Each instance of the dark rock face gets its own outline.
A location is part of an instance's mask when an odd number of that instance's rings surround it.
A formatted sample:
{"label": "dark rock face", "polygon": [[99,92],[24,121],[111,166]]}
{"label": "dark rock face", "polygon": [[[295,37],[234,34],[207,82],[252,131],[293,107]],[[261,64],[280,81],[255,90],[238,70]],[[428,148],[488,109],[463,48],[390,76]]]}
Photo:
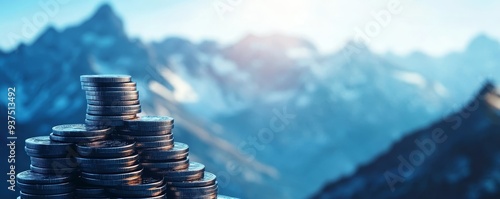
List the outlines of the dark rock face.
{"label": "dark rock face", "polygon": [[367,164],[359,168],[353,175],[343,178],[338,181],[328,184],[312,198],[322,199],[327,198],[368,198],[372,199],[403,198],[417,199],[448,198],[500,198],[500,128],[496,111],[500,99],[491,84],[486,84],[476,97],[459,112],[450,115],[426,128],[415,131],[394,144],[388,151]]}

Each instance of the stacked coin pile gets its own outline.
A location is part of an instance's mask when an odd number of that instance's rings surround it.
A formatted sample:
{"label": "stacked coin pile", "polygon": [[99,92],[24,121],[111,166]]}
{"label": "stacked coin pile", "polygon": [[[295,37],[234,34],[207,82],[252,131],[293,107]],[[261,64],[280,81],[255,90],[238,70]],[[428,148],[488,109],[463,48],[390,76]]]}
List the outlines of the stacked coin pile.
{"label": "stacked coin pile", "polygon": [[71,156],[71,152],[74,152],[72,144],[55,142],[50,140],[49,136],[40,136],[30,138],[25,141],[25,150],[31,160],[30,170],[19,173],[17,178],[18,184],[21,190],[21,198],[39,197],[41,198],[53,195],[73,195],[74,184],[70,181],[76,172],[76,168],[77,166]]}
{"label": "stacked coin pile", "polygon": [[[174,145],[174,140],[172,132],[174,119],[170,117],[152,116],[144,116],[139,118],[124,121],[124,126],[119,129],[116,133],[124,138],[135,141],[137,149],[141,154],[145,151],[170,151]],[[141,156],[141,164],[146,171],[152,171],[160,169],[166,169],[170,170],[175,169],[183,169],[188,167],[187,152],[186,156],[180,159],[150,159],[149,156]]]}
{"label": "stacked coin pile", "polygon": [[203,164],[196,162],[190,162],[188,169],[167,171],[160,172],[160,174],[164,175],[168,185],[167,194],[168,198],[198,198],[196,197],[205,198],[218,198],[217,194],[218,192],[218,187],[215,175],[209,172],[205,172],[205,167]]}
{"label": "stacked coin pile", "polygon": [[131,76],[125,75],[82,75],[80,78],[82,88],[86,93],[87,105],[86,124],[93,126],[119,126],[123,125],[123,120],[136,118],[136,114],[141,113],[141,107],[139,103],[139,94],[137,90],[136,83],[131,81]]}
{"label": "stacked coin pile", "polygon": [[17,184],[20,189],[20,198],[73,198],[74,185],[72,181],[74,179],[72,175],[41,174],[29,170],[21,172],[17,175]]}
{"label": "stacked coin pile", "polygon": [[26,152],[31,158],[31,170],[19,173],[17,178],[21,193],[21,198],[160,198],[232,199],[231,197],[218,195],[218,187],[215,174],[205,171],[205,166],[201,163],[189,161],[189,145],[179,142],[174,142],[173,131],[174,119],[167,116],[135,116],[141,112],[136,84],[131,81],[131,77],[126,75],[84,75],[80,77],[82,89],[86,91],[87,105],[86,124],[75,124],[61,125],[53,127],[50,136],[43,136],[26,139]]}
{"label": "stacked coin pile", "polygon": [[72,174],[76,172],[76,165],[72,159],[73,154],[74,150],[73,145],[69,143],[61,143],[52,141],[48,136],[39,136],[30,138],[25,141],[25,150],[29,157],[30,155],[31,162],[30,169],[34,172],[44,174],[56,174],[60,175],[67,174]]}
{"label": "stacked coin pile", "polygon": [[[140,150],[140,157],[141,165],[145,168],[145,172],[151,173],[153,175],[159,175],[164,176],[165,180],[169,185],[166,192],[169,198],[191,198],[195,197],[210,198],[217,198],[217,194],[218,188],[215,175],[205,171],[205,167],[203,164],[189,161],[189,145],[179,142],[174,142],[173,146],[145,147]],[[137,119],[129,120],[125,120],[124,130],[117,132],[120,134],[133,137],[131,138],[144,137],[145,140],[148,136],[154,137],[159,135],[153,134],[173,127],[173,118],[168,117],[148,116]],[[158,131],[147,131],[143,129],[153,128]],[[136,134],[144,135],[138,137]],[[205,179],[205,173],[207,173],[207,177]],[[171,141],[173,142],[173,137]]]}
{"label": "stacked coin pile", "polygon": [[116,139],[112,139],[97,142],[80,144],[77,145],[77,151],[80,156],[76,158],[81,171],[80,175],[83,182],[90,185],[110,187],[125,184],[137,184],[141,179],[142,169],[139,164],[138,159],[138,155],[135,151],[135,142],[131,141]]}

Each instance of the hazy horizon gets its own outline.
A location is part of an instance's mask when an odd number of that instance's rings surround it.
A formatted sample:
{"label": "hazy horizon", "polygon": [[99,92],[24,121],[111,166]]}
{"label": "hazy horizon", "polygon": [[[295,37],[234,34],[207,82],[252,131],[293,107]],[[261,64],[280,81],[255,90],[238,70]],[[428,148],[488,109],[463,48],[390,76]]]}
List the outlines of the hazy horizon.
{"label": "hazy horizon", "polygon": [[[124,22],[125,30],[129,37],[138,38],[147,43],[173,36],[182,36],[194,42],[198,42],[209,39],[225,44],[230,44],[250,34],[259,35],[282,34],[305,38],[310,41],[323,53],[330,53],[340,50],[348,41],[363,37],[371,50],[379,54],[390,53],[405,55],[415,52],[421,52],[433,56],[442,56],[451,52],[462,51],[472,39],[481,34],[485,34],[495,39],[500,38],[500,28],[494,25],[493,17],[499,13],[485,11],[500,6],[500,2],[486,1],[480,5],[470,5],[466,2],[449,1],[430,4],[422,2],[399,0],[378,1],[369,3],[363,3],[355,1],[343,1],[326,2],[322,0],[285,2],[281,0],[247,2],[242,0],[237,1],[233,4],[219,0],[206,2],[202,1],[173,1],[144,4],[138,1],[124,3],[103,0],[80,2],[69,0],[63,1],[43,0],[29,5],[0,2],[6,10],[1,14],[0,49],[7,52],[12,50],[21,42],[29,44],[35,39],[49,26],[53,26],[59,31],[87,19],[104,3],[110,4],[116,13]],[[23,27],[27,23],[34,23],[37,30],[30,34],[23,34]],[[448,13],[440,13],[439,8],[455,9],[453,16]],[[12,33],[21,37],[12,39]],[[366,30],[375,30],[372,35]],[[352,10],[360,10],[354,14]],[[37,24],[36,19],[43,23]]]}

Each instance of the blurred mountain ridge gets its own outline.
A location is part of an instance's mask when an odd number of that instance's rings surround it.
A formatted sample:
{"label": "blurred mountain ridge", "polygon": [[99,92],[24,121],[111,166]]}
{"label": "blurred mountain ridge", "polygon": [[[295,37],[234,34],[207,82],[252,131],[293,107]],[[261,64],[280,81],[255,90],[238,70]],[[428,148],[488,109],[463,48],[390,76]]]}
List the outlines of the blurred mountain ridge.
{"label": "blurred mountain ridge", "polygon": [[498,133],[500,129],[500,107],[496,106],[500,101],[500,94],[493,84],[486,82],[476,96],[465,106],[460,110],[424,128],[412,132],[392,145],[390,149],[378,156],[368,163],[360,166],[354,174],[346,176],[336,181],[327,184],[312,198],[368,198],[373,199],[382,198],[386,199],[393,198],[426,198],[430,199],[439,198],[498,198],[500,194],[499,188],[498,163],[500,149],[498,145],[500,138]]}

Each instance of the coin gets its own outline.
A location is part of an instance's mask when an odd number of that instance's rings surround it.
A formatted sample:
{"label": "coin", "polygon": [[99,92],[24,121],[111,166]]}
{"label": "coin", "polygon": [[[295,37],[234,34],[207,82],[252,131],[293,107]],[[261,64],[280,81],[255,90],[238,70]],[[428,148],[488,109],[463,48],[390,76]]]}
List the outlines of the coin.
{"label": "coin", "polygon": [[96,136],[100,136],[105,135],[111,133],[111,128],[107,127],[103,128],[100,129],[92,126],[88,126],[84,124],[64,124],[66,125],[61,125],[55,126],[52,128],[52,132],[54,135],[72,137],[77,137]]}
{"label": "coin", "polygon": [[70,157],[58,158],[44,158],[34,157],[30,157],[31,163],[31,165],[38,167],[46,167],[44,168],[51,167],[63,167],[61,168],[68,167],[77,167],[77,164],[75,159]]}
{"label": "coin", "polygon": [[74,196],[74,194],[72,192],[60,194],[41,194],[43,195],[36,194],[32,194],[26,193],[22,191],[20,191],[20,197],[18,198],[27,199],[39,199],[43,198],[58,199],[64,199],[73,198]]}
{"label": "coin", "polygon": [[139,170],[129,172],[117,173],[109,173],[111,174],[103,173],[95,173],[81,172],[81,177],[92,178],[92,179],[111,180],[116,180],[125,179],[133,177],[140,177],[143,171],[143,169],[139,169]]}
{"label": "coin", "polygon": [[174,141],[173,139],[170,139],[166,140],[152,141],[144,142],[138,141],[136,145],[136,147],[140,149],[145,148],[150,148],[167,147],[172,146],[174,145]]}
{"label": "coin", "polygon": [[127,75],[81,75],[80,77],[80,81],[83,82],[102,83],[107,83],[126,82],[130,82],[131,80],[131,76]]}
{"label": "coin", "polygon": [[43,174],[32,172],[31,170],[27,170],[21,172],[17,174],[17,181],[22,183],[31,184],[54,184],[59,183],[70,182],[73,178],[74,180],[74,176],[70,175],[55,175]]}
{"label": "coin", "polygon": [[85,91],[86,95],[92,96],[113,97],[118,97],[132,95],[138,95],[139,93],[139,92],[135,90],[136,91]]}
{"label": "coin", "polygon": [[81,179],[82,181],[91,185],[102,186],[110,187],[115,186],[124,185],[128,185],[139,184],[141,179],[141,177],[134,176],[134,177],[122,179],[112,180],[106,180],[90,178],[85,177],[81,177]]}
{"label": "coin", "polygon": [[138,154],[134,154],[134,155],[116,158],[88,158],[76,157],[77,162],[82,166],[88,165],[89,166],[109,166],[113,165],[130,166],[132,165],[136,162],[138,158]]}
{"label": "coin", "polygon": [[72,144],[57,142],[52,141],[49,136],[39,136],[35,137],[29,138],[25,140],[25,145],[27,148],[39,150],[44,151],[65,151],[68,147],[72,147]]}
{"label": "coin", "polygon": [[185,159],[170,161],[148,162],[142,161],[141,164],[144,168],[150,171],[163,170],[179,170],[188,168],[189,164],[189,158],[185,158]]}
{"label": "coin", "polygon": [[106,140],[89,143],[85,143],[77,144],[76,148],[78,153],[83,157],[121,157],[131,155],[134,151],[135,142],[133,141],[118,139],[114,139],[110,140]]}
{"label": "coin", "polygon": [[167,195],[180,196],[193,196],[208,195],[217,194],[218,188],[217,182],[216,184],[206,186],[198,187],[169,187],[167,193]]}
{"label": "coin", "polygon": [[129,95],[115,96],[97,95],[86,95],[86,99],[89,100],[107,101],[124,101],[137,100],[139,99],[139,95],[137,94],[133,94]]}
{"label": "coin", "polygon": [[186,144],[179,142],[174,142],[174,147],[168,150],[160,149],[148,149],[142,150],[141,154],[141,158],[149,160],[170,160],[181,159],[187,157],[189,150],[189,146]]}
{"label": "coin", "polygon": [[50,135],[50,139],[54,141],[60,142],[73,143],[81,143],[92,142],[101,140],[105,139],[108,135],[87,136],[83,137],[84,136],[75,137],[77,136],[73,137],[59,136],[52,133]]}
{"label": "coin", "polygon": [[138,103],[137,105],[121,106],[107,106],[89,105],[87,106],[87,110],[96,111],[109,111],[114,112],[131,111],[140,110],[141,108],[141,107]]}
{"label": "coin", "polygon": [[164,135],[157,135],[143,136],[125,135],[121,135],[124,139],[131,140],[133,140],[137,142],[153,142],[165,140],[171,140],[173,139],[173,135],[171,134],[166,134]]}
{"label": "coin", "polygon": [[173,125],[174,121],[175,120],[171,117],[167,116],[142,116],[142,117],[131,119],[125,121],[126,125],[131,126],[169,126]]}
{"label": "coin", "polygon": [[47,195],[62,194],[72,192],[74,188],[74,186],[72,183],[68,182],[59,183],[55,184],[29,184],[18,182],[17,185],[22,192],[29,194],[38,194]]}
{"label": "coin", "polygon": [[68,153],[74,150],[70,147],[67,148],[69,149],[61,150],[57,150],[59,151],[53,150],[42,150],[29,148],[25,146],[25,148],[24,148],[27,155],[31,157],[50,158],[60,158],[68,156]]}
{"label": "coin", "polygon": [[172,132],[170,129],[166,130],[147,131],[135,130],[126,129],[117,127],[116,129],[118,134],[136,136],[152,136],[163,135],[172,134]]}
{"label": "coin", "polygon": [[198,180],[204,177],[205,166],[203,164],[196,162],[190,162],[189,166],[187,169],[179,170],[173,170],[175,171],[169,170],[156,171],[153,173],[164,175],[165,181],[169,182],[170,181],[187,181]]}
{"label": "coin", "polygon": [[106,106],[123,106],[132,105],[136,105],[140,104],[139,100],[87,100],[87,104],[89,105]]}
{"label": "coin", "polygon": [[89,87],[104,88],[115,87],[132,88],[136,88],[136,83],[134,82],[81,82],[81,86],[84,87]]}
{"label": "coin", "polygon": [[167,182],[167,184],[171,187],[198,187],[211,185],[215,184],[216,180],[216,178],[215,174],[205,171],[204,173],[204,177],[198,180],[189,181],[171,182]]}
{"label": "coin", "polygon": [[76,173],[76,168],[70,167],[60,167],[56,166],[44,168],[31,165],[30,166],[30,170],[36,173],[47,174],[66,175],[70,175]]}
{"label": "coin", "polygon": [[109,126],[113,127],[118,126],[122,126],[123,124],[123,120],[93,120],[85,119],[85,123],[88,125],[93,126],[100,126],[109,127]]}

